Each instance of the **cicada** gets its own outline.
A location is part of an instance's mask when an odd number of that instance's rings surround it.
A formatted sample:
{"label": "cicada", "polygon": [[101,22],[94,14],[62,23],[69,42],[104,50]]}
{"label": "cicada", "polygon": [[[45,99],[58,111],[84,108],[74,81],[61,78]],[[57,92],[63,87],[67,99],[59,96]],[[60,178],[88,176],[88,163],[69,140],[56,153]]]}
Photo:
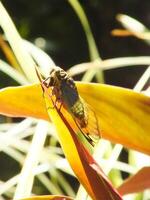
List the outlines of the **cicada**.
{"label": "cicada", "polygon": [[93,145],[96,143],[100,136],[100,133],[98,125],[97,118],[95,113],[89,105],[80,97],[75,83],[72,77],[71,77],[62,69],[58,67],[56,67],[51,70],[49,75],[43,82],[43,83],[47,88],[51,87],[52,89],[52,97],[54,94],[55,98],[54,107],[59,103],[60,105],[59,110],[61,110],[61,106],[63,105],[69,112],[73,118],[76,124],[80,130],[89,142]]}

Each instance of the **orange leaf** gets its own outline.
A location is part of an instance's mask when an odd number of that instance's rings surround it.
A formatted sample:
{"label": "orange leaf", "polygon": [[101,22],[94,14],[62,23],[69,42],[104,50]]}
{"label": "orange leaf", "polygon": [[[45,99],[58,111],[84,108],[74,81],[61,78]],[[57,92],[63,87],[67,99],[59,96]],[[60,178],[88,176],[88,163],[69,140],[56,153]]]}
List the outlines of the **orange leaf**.
{"label": "orange leaf", "polygon": [[[139,93],[134,92],[131,90],[126,89],[107,85],[87,83],[76,82],[80,96],[93,108],[97,116],[102,137],[116,143],[120,143],[127,147],[149,154],[150,154],[150,122],[150,97],[144,95]],[[45,107],[41,88],[39,84],[34,84],[34,85],[18,87],[13,87],[7,88],[0,90],[0,103],[1,101],[0,112],[1,114],[10,115],[16,117],[18,116],[23,117],[32,117],[44,119],[48,120],[48,116]]]}
{"label": "orange leaf", "polygon": [[150,97],[144,95],[140,93],[137,93],[131,90],[113,86],[98,84],[84,83],[78,82],[77,86],[80,94],[83,99],[90,105],[91,105],[97,116],[102,137],[116,143],[119,143],[125,146],[145,153],[150,154],[150,134],[149,136],[150,130]]}
{"label": "orange leaf", "polygon": [[74,200],[70,197],[59,195],[43,195],[41,196],[33,196],[21,199],[19,200]]}
{"label": "orange leaf", "polygon": [[77,136],[80,131],[77,126],[75,122],[71,116],[65,109],[64,107],[61,107],[61,111],[57,110],[55,106],[55,109],[50,109],[53,105],[51,99],[49,95],[51,90],[49,87],[48,89],[43,85],[45,97],[46,105],[48,109],[48,113],[56,127],[60,142],[66,157],[70,164],[74,172],[81,183],[85,188],[90,196],[91,196],[93,200],[99,200],[97,199],[106,200],[121,200],[122,198],[112,186],[111,184],[98,165],[93,158],[81,143],[78,139]]}
{"label": "orange leaf", "polygon": [[124,182],[123,183],[118,189],[119,192],[123,195],[127,194],[132,193],[140,192],[145,189],[149,189],[150,187],[150,167],[144,167],[140,170],[134,175],[130,177]]}
{"label": "orange leaf", "polygon": [[0,113],[8,116],[17,117],[34,117],[36,118],[48,120],[49,118],[45,107],[45,103],[43,98],[41,86],[39,84],[36,84],[27,86],[12,87],[8,87],[0,90],[0,100],[1,104],[0,109]]}

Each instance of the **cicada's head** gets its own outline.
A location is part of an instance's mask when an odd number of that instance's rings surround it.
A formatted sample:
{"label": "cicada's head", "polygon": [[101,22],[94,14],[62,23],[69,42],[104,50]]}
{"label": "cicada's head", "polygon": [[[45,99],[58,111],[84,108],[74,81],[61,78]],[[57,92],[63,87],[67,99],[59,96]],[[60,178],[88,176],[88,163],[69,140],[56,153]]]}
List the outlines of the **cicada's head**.
{"label": "cicada's head", "polygon": [[51,70],[50,75],[51,78],[50,83],[51,86],[56,86],[63,80],[67,79],[68,76],[66,72],[62,69],[58,67],[55,67],[55,68]]}
{"label": "cicada's head", "polygon": [[50,87],[55,87],[60,88],[63,84],[67,84],[70,87],[76,89],[76,87],[74,81],[64,70],[59,67],[57,67],[53,68],[50,72],[49,77],[44,80],[43,82],[47,88]]}
{"label": "cicada's head", "polygon": [[55,83],[56,84],[56,79],[57,81],[57,82],[61,83],[59,84],[63,83],[67,84],[69,87],[73,88],[77,89],[76,88],[73,78],[68,75],[64,70],[58,67],[54,69],[53,69],[50,74],[51,75],[49,76],[56,77],[55,80],[53,80]]}
{"label": "cicada's head", "polygon": [[62,69],[58,67],[53,68],[50,72],[49,77],[44,80],[44,83],[46,87],[59,87],[61,83],[61,81],[67,79],[67,73]]}

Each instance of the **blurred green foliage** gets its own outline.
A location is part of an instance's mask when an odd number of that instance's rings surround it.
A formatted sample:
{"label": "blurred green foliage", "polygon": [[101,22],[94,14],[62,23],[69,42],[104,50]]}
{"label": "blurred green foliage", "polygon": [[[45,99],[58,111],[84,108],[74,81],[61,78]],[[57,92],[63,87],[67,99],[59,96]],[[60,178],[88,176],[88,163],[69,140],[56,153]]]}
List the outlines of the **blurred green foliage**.
{"label": "blurred green foliage", "polygon": [[[90,61],[88,47],[84,31],[77,16],[69,4],[67,0],[43,0],[45,1],[35,0],[30,1],[22,0],[3,0],[2,2],[10,15],[22,37],[32,42],[37,44],[47,52],[57,65],[65,69],[67,69],[72,66],[79,63]],[[150,4],[150,0],[144,0],[144,4],[139,0],[122,0],[118,1],[112,0],[79,0],[86,14],[92,29],[95,40],[102,59],[117,57],[149,55],[149,46],[143,41],[133,37],[122,38],[118,37],[113,37],[110,33],[113,28],[123,27],[116,21],[116,14],[121,13],[126,14],[140,21],[148,27],[150,17],[149,12]],[[106,83],[126,87],[133,88],[133,87],[144,71],[146,67],[129,67],[104,71]],[[0,155],[0,159],[2,163],[0,176],[3,181],[7,180],[20,170],[20,166],[17,162],[1,153]],[[0,87],[12,85],[16,85],[16,82],[6,75],[1,72],[0,74],[1,80]],[[72,176],[62,173],[66,179],[73,183],[73,189],[77,192],[77,182]],[[41,185],[40,181],[36,179],[35,182],[35,186],[34,190],[41,190]],[[38,193],[50,193],[45,189],[44,189]],[[1,52],[1,58],[5,58],[1,50]],[[124,150],[122,158],[123,156],[125,158],[126,153]],[[0,120],[3,121],[3,116]],[[80,76],[74,78],[78,79]]]}
{"label": "blurred green foliage", "polygon": [[[87,44],[85,34],[79,21],[76,15],[70,6],[67,0],[47,0],[43,1],[37,0],[28,1],[24,0],[6,0],[2,2],[10,14],[20,33],[23,37],[33,42],[40,37],[44,38],[46,40],[46,44],[44,50],[51,56],[58,66],[62,66],[65,70],[71,66],[82,62],[89,61],[89,57]],[[122,26],[116,21],[116,14],[121,13],[126,14],[140,21],[147,26],[149,25],[149,16],[150,0],[145,0],[142,4],[140,0],[122,0],[118,1],[110,0],[79,0],[86,13],[93,32],[94,37],[98,48],[103,59],[115,57],[149,55],[149,46],[136,38],[132,37],[123,38],[113,37],[110,33],[112,29],[117,28]],[[132,88],[141,75],[145,68],[131,67],[133,68],[120,69],[108,71],[105,72],[106,82],[111,84],[120,85],[126,87]],[[126,78],[127,73],[131,77]]]}

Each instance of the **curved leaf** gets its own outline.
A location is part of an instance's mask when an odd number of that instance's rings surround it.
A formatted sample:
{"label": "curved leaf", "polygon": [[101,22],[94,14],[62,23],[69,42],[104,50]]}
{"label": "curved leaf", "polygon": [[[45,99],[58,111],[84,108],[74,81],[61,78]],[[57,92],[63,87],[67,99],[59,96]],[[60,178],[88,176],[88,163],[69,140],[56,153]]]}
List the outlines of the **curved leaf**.
{"label": "curved leaf", "polygon": [[149,136],[150,130],[150,98],[140,93],[133,92],[133,91],[128,89],[124,89],[120,87],[99,84],[79,83],[78,81],[78,86],[79,92],[83,99],[92,106],[98,118],[100,130],[101,130],[102,137],[112,141],[116,143],[120,143],[127,147],[135,149],[142,152],[150,154],[150,134]]}
{"label": "curved leaf", "polygon": [[19,200],[73,200],[73,198],[65,196],[59,195],[44,195],[40,196],[33,196],[21,199]]}
{"label": "curved leaf", "polygon": [[70,164],[74,172],[81,183],[85,188],[90,196],[91,196],[93,200],[99,200],[97,199],[106,200],[121,200],[122,198],[112,186],[111,184],[98,165],[93,158],[81,143],[78,139],[77,136],[78,135],[80,131],[77,126],[71,115],[70,115],[62,105],[61,110],[60,112],[58,107],[58,109],[55,109],[57,108],[51,109],[53,106],[50,96],[48,95],[52,93],[50,88],[48,89],[43,85],[44,89],[44,93],[46,104],[47,109],[48,107],[48,113],[56,127],[60,142],[66,157]]}
{"label": "curved leaf", "polygon": [[127,194],[132,193],[140,192],[146,189],[149,189],[150,187],[150,167],[144,167],[140,170],[134,175],[130,177],[124,182],[123,183],[118,189],[119,192],[123,195]]}
{"label": "curved leaf", "polygon": [[36,84],[32,85],[15,87],[9,87],[0,90],[0,113],[4,115],[15,117],[33,117],[41,119],[45,119],[48,120],[49,118],[45,107],[45,103],[43,98],[41,86],[39,84]]}
{"label": "curved leaf", "polygon": [[[127,147],[132,148],[145,153],[150,154],[150,122],[150,97],[144,95],[139,93],[134,92],[131,90],[112,86],[99,84],[76,82],[80,94],[85,101],[92,106],[98,118],[100,128],[102,137],[116,143],[120,143]],[[23,117],[32,117],[44,119],[48,120],[48,116],[45,107],[41,88],[39,84],[34,84],[34,85],[18,87],[13,87],[7,88],[0,90],[0,103],[1,101],[0,112],[1,114],[10,115],[16,117],[18,116]]]}

